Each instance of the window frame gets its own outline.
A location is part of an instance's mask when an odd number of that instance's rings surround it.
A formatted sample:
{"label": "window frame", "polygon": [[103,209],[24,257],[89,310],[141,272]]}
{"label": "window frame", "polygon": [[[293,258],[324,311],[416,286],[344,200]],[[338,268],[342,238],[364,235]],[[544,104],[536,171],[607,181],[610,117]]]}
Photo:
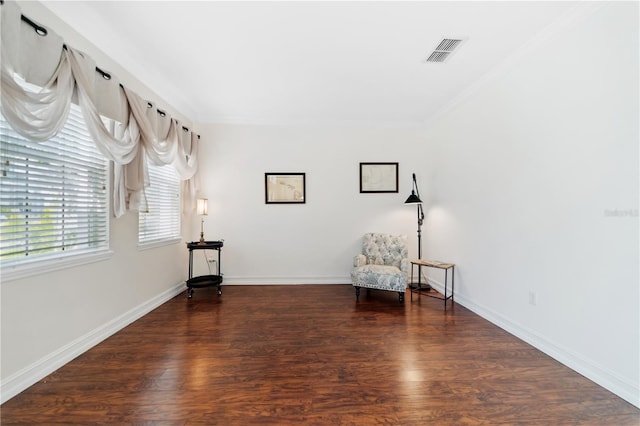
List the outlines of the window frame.
{"label": "window frame", "polygon": [[175,209],[174,213],[178,221],[177,227],[172,231],[176,231],[166,235],[162,235],[156,238],[141,239],[142,221],[143,215],[150,213],[140,211],[138,214],[138,250],[145,250],[178,243],[182,241],[182,180],[172,164],[160,166],[155,165],[147,159],[147,165],[149,180],[149,188],[145,189],[145,198],[150,210],[154,203],[154,199],[150,199],[153,195],[154,190],[150,190],[154,184],[154,172],[163,169],[173,171],[173,175],[176,179],[177,200],[174,207]]}
{"label": "window frame", "polygon": [[[0,267],[2,282],[12,281],[28,277],[80,266],[109,259],[113,254],[110,248],[111,195],[112,168],[109,161],[100,153],[100,157],[104,167],[104,208],[102,212],[104,223],[104,241],[97,247],[93,248],[89,247],[67,251],[57,251],[50,253],[34,254],[30,256],[25,256],[16,261],[0,261]],[[89,133],[81,109],[76,104],[72,104],[70,114],[74,114],[74,119],[80,119],[86,133],[93,144],[93,148],[99,153]],[[62,132],[68,131],[67,135],[75,131],[67,127],[70,119],[68,117]],[[4,117],[0,117],[10,129],[11,126]],[[22,140],[27,140],[20,134],[16,136]],[[0,144],[5,145],[4,140]],[[12,132],[17,133],[12,128]]]}

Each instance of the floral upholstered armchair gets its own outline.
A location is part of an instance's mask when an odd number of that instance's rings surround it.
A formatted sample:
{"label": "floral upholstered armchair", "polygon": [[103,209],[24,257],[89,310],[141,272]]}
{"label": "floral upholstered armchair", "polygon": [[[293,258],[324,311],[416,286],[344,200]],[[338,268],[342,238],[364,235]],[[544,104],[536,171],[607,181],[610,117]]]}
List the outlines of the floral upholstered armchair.
{"label": "floral upholstered armchair", "polygon": [[408,252],[406,235],[395,235],[375,233],[366,233],[363,238],[362,253],[354,257],[354,267],[351,272],[352,283],[355,288],[356,298],[359,299],[360,288],[374,289],[398,292],[400,304],[404,301],[404,294],[407,286],[408,270]]}

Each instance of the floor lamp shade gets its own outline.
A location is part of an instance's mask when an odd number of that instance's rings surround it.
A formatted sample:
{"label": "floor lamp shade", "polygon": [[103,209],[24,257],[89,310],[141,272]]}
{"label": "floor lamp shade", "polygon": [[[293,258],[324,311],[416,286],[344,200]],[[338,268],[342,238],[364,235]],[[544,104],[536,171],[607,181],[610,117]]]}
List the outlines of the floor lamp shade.
{"label": "floor lamp shade", "polygon": [[422,204],[422,200],[414,193],[416,192],[412,190],[412,192],[405,202],[405,204]]}

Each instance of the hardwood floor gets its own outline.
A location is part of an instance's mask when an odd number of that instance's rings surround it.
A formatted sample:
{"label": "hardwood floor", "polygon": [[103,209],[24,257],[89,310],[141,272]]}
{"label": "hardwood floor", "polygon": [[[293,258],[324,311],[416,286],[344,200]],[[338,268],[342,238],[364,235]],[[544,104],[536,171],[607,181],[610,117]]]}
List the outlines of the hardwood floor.
{"label": "hardwood floor", "polygon": [[640,410],[457,304],[445,313],[441,301],[424,297],[399,305],[397,293],[374,291],[368,296],[363,291],[357,304],[351,285],[306,285],[302,286],[223,286],[223,295],[218,297],[212,288],[196,290],[191,301],[183,293],[105,341],[1,406],[2,425],[23,424],[220,424],[224,425],[277,424],[436,425],[513,424],[559,425],[563,424],[632,425],[640,424]]}

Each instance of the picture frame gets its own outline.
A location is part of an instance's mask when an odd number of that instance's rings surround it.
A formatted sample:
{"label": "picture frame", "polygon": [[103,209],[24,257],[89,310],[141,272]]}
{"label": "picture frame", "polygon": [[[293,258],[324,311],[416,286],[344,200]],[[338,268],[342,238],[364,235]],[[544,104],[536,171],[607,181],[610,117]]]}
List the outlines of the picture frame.
{"label": "picture frame", "polygon": [[302,204],[306,203],[306,174],[297,172],[283,172],[279,173],[267,172],[265,175],[265,204]]}
{"label": "picture frame", "polygon": [[375,162],[371,163],[360,163],[360,193],[399,193],[398,180],[399,166],[397,162]]}

